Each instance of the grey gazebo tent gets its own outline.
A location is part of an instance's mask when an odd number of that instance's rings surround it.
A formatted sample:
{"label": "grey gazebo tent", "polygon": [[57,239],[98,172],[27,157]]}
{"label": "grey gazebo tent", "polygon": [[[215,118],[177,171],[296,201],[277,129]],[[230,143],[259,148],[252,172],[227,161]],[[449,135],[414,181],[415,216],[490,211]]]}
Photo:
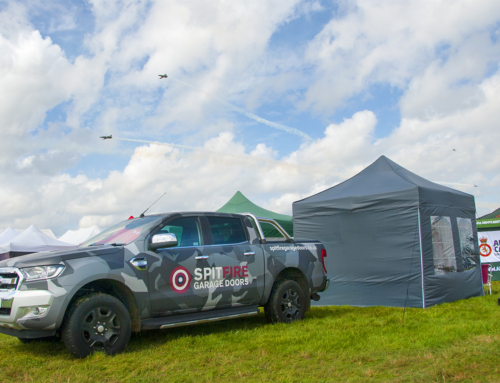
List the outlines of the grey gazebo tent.
{"label": "grey gazebo tent", "polygon": [[475,218],[475,204],[473,196],[429,181],[403,168],[382,155],[378,160],[350,179],[329,189],[293,204],[294,231],[296,239],[316,239],[322,241],[327,250],[327,268],[331,286],[322,296],[320,304],[366,306],[382,305],[389,306],[428,307],[437,304],[484,294],[482,284]]}

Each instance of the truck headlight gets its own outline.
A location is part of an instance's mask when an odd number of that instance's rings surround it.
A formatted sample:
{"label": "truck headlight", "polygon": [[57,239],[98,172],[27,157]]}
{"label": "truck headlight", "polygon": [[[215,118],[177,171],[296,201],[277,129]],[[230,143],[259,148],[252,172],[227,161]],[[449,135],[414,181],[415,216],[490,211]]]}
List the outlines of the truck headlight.
{"label": "truck headlight", "polygon": [[41,266],[24,268],[20,269],[23,274],[26,282],[27,281],[39,280],[55,278],[61,274],[65,267],[64,265],[53,265],[49,266]]}

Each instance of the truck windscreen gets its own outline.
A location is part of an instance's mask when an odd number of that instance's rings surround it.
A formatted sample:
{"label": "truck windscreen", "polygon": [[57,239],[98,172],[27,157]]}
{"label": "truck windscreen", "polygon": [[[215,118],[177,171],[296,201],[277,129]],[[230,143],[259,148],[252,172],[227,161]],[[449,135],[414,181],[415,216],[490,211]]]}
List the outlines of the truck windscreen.
{"label": "truck windscreen", "polygon": [[162,219],[156,216],[150,216],[148,217],[132,219],[124,221],[106,230],[94,237],[81,244],[80,247],[104,245],[104,244],[123,245],[131,243],[135,240],[146,230],[160,223]]}

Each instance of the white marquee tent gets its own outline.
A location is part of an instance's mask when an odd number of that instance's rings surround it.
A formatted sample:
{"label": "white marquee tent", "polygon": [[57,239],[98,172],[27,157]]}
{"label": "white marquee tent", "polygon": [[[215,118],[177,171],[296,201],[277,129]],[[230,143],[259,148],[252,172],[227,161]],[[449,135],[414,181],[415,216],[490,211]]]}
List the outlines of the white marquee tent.
{"label": "white marquee tent", "polygon": [[[52,238],[56,239],[56,238],[51,229],[38,229],[46,235]],[[27,229],[22,229],[16,228],[12,230],[14,230],[19,234],[25,231]],[[8,229],[6,229],[0,228],[0,233],[2,233]],[[0,241],[0,244],[4,243],[6,241]]]}
{"label": "white marquee tent", "polygon": [[95,236],[103,231],[99,226],[95,225],[88,228],[81,228],[77,230],[69,230],[63,235],[58,239],[61,241],[73,244],[78,245]]}
{"label": "white marquee tent", "polygon": [[10,227],[7,228],[7,229],[0,233],[0,244],[2,244],[10,241],[19,235],[20,235],[18,231],[15,230]]}
{"label": "white marquee tent", "polygon": [[18,255],[22,255],[24,254],[45,251],[70,249],[76,247],[72,244],[68,243],[47,236],[34,225],[31,225],[29,228],[9,241],[2,244],[0,244],[0,259],[3,259]]}

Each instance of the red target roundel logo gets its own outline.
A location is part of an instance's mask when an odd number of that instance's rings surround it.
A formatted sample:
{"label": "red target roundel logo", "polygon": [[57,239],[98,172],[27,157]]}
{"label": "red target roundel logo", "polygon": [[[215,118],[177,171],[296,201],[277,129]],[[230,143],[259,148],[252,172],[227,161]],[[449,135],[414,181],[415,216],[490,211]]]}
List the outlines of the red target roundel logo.
{"label": "red target roundel logo", "polygon": [[179,266],[172,271],[170,278],[170,284],[173,290],[178,293],[183,293],[189,288],[191,280],[191,276],[189,272],[185,267]]}

